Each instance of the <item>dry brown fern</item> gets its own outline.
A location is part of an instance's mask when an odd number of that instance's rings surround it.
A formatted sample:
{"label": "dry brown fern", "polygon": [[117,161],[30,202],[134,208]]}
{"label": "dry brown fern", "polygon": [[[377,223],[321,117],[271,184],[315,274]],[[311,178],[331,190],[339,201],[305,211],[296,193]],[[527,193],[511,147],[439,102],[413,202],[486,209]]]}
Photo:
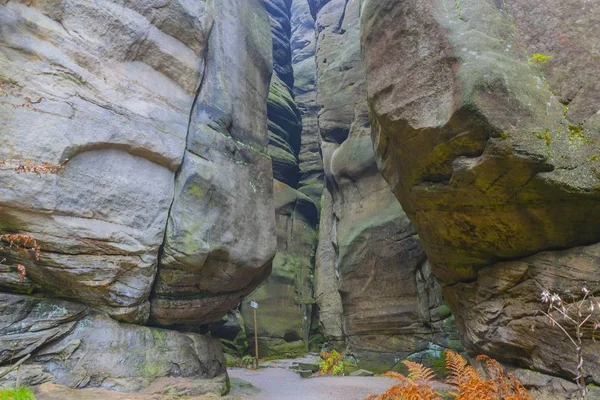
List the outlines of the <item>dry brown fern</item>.
{"label": "dry brown fern", "polygon": [[402,362],[408,369],[408,379],[414,382],[419,383],[428,383],[434,380],[436,375],[435,372],[431,369],[422,365],[422,364],[406,360]]}
{"label": "dry brown fern", "polygon": [[40,247],[37,242],[34,238],[28,235],[22,234],[2,234],[0,237],[0,242],[8,243],[8,247],[12,249],[26,253],[31,252],[35,258],[36,261],[39,261],[40,253]]}
{"label": "dry brown fern", "polygon": [[495,394],[497,394],[496,398],[506,400],[534,400],[519,380],[512,374],[507,374],[499,362],[485,355],[478,355],[477,361],[481,362],[489,378],[488,382],[493,382]]}
{"label": "dry brown fern", "polygon": [[449,349],[445,350],[446,358],[446,367],[448,374],[447,383],[448,383],[459,388],[466,383],[482,380],[482,378],[474,367],[470,366],[464,358],[455,352]]}
{"label": "dry brown fern", "polygon": [[[514,375],[506,374],[503,367],[497,361],[485,356],[480,356],[476,359],[481,362],[489,380],[480,375],[475,368],[469,365],[465,359],[454,351],[446,350],[446,368],[450,372],[446,382],[456,389],[448,394],[458,400],[534,400]],[[408,368],[408,377],[392,371],[382,375],[394,378],[401,382],[393,386],[381,395],[371,395],[365,400],[440,400],[444,397],[438,392],[434,391],[431,386],[434,381],[435,373],[430,369],[421,364],[409,361],[403,361]]]}
{"label": "dry brown fern", "polygon": [[381,395],[370,395],[366,400],[442,400],[441,395],[432,389],[430,385],[433,381],[435,377],[434,371],[420,364],[406,360],[402,362],[408,369],[408,377],[396,372],[388,372],[382,375],[393,378],[401,382],[391,387]]}
{"label": "dry brown fern", "polygon": [[35,174],[39,176],[51,174],[56,174],[65,168],[68,159],[63,162],[59,164],[54,164],[47,162],[35,163],[29,160],[0,160],[0,169],[5,170],[11,170],[20,173],[31,173]]}

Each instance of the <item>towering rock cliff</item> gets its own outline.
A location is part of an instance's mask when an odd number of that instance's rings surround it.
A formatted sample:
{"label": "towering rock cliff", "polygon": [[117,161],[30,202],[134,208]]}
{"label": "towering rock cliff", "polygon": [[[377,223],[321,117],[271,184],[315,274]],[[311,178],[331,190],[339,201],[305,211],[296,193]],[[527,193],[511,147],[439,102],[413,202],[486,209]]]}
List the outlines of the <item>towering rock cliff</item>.
{"label": "towering rock cliff", "polygon": [[[312,279],[317,239],[318,212],[315,204],[309,196],[319,187],[303,193],[299,187],[300,176],[300,150],[304,132],[301,115],[293,93],[295,79],[292,65],[291,26],[291,0],[263,0],[271,22],[273,42],[273,59],[274,71],[267,103],[270,135],[269,150],[273,164],[275,209],[276,215],[277,249],[270,277],[241,305],[241,313],[245,322],[245,330],[248,335],[254,336],[253,312],[248,301],[255,301],[259,304],[258,317],[259,354],[265,356],[282,356],[305,353],[308,349],[309,336],[313,318],[313,294]],[[308,178],[303,172],[303,182]]]}
{"label": "towering rock cliff", "polygon": [[317,45],[316,49],[318,121],[327,187],[321,217],[320,236],[315,277],[315,294],[319,307],[321,325],[326,339],[335,346],[345,348],[365,367],[380,370],[389,370],[408,356],[419,359],[426,356],[428,350],[438,350],[449,344],[452,321],[445,312],[439,291],[428,269],[425,256],[413,226],[386,183],[378,172],[372,147],[365,83],[360,53],[359,24],[359,1],[334,0],[327,2],[310,2],[316,21]]}
{"label": "towering rock cliff", "polygon": [[[436,276],[443,281],[443,292],[456,315],[461,338],[470,353],[486,353],[504,362],[571,379],[577,362],[570,343],[559,329],[549,327],[539,314],[541,290],[580,293],[585,284],[599,281],[598,255],[600,204],[598,142],[600,135],[600,103],[598,81],[600,51],[596,39],[600,33],[600,8],[592,2],[557,0],[549,7],[544,1],[419,1],[365,0],[362,10],[362,44],[373,124],[372,132],[379,168],[416,227]],[[600,383],[599,344],[586,337],[583,347],[587,382]]]}
{"label": "towering rock cliff", "polygon": [[[219,343],[202,336],[139,326],[144,325],[180,327],[190,330],[219,318],[268,275],[276,244],[271,161],[267,153],[266,102],[272,62],[271,39],[267,15],[258,0],[195,1],[37,1],[32,4],[13,0],[0,4],[0,160],[5,161],[0,172],[0,233],[22,233],[35,237],[40,247],[39,259],[13,249],[3,249],[6,256],[0,270],[0,351],[3,363],[32,352],[28,384],[52,380],[75,387],[112,386],[111,379],[152,379],[159,376],[214,377],[225,372]],[[23,162],[63,164],[58,174],[40,175],[14,172]],[[26,280],[19,278],[17,263],[26,267]]]}

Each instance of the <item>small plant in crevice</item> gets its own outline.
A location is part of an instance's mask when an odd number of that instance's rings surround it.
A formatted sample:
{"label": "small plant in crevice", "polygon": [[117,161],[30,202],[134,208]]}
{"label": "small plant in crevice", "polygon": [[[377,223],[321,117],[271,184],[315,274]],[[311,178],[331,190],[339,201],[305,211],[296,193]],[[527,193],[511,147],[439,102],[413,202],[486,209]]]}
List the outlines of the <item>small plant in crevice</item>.
{"label": "small plant in crevice", "polygon": [[[9,233],[5,234],[0,234],[0,251],[6,252],[8,250],[34,256],[35,261],[39,261],[41,248],[36,239],[29,235],[17,233]],[[54,164],[46,162],[36,163],[26,160],[0,160],[0,171],[11,171],[19,173],[31,173],[40,176],[50,174],[55,174],[61,171],[65,166],[68,159],[60,164]],[[15,268],[20,277],[21,282],[25,281],[27,272],[25,266],[21,264],[17,264]],[[6,258],[0,258],[0,264],[6,263]]]}
{"label": "small plant in crevice", "polygon": [[319,368],[318,375],[328,375],[337,376],[344,375],[346,371],[346,367],[343,354],[334,350],[330,352],[324,351],[320,352],[321,359],[319,363]]}
{"label": "small plant in crevice", "polygon": [[[540,311],[547,319],[551,326],[556,327],[567,337],[573,346],[577,360],[576,375],[574,379],[578,387],[580,397],[584,398],[587,393],[584,374],[584,367],[583,350],[584,338],[595,340],[597,331],[600,330],[600,301],[591,290],[584,286],[579,294],[570,294],[571,300],[566,300],[557,293],[551,293],[547,290],[543,290],[541,294],[541,301],[548,309]],[[536,326],[532,326],[533,331]]]}
{"label": "small plant in crevice", "polygon": [[528,61],[530,65],[543,65],[547,63],[552,57],[551,55],[547,55],[542,53],[536,53],[529,57]]}
{"label": "small plant in crevice", "polygon": [[244,355],[243,357],[239,358],[228,358],[226,359],[226,363],[228,367],[233,367],[250,369],[254,368],[255,358],[249,355]]}
{"label": "small plant in crevice", "polygon": [[514,375],[506,373],[500,363],[484,355],[479,355],[477,359],[482,365],[487,377],[482,376],[474,367],[469,365],[465,359],[454,351],[446,349],[446,368],[448,372],[446,383],[450,386],[450,390],[436,390],[432,387],[437,383],[435,379],[435,371],[418,363],[412,362],[407,360],[403,361],[409,371],[407,376],[394,372],[389,372],[383,375],[397,379],[400,383],[393,386],[381,395],[371,395],[365,400],[442,400],[450,396],[459,400],[533,400],[533,398]]}
{"label": "small plant in crevice", "polygon": [[63,162],[59,164],[53,164],[48,162],[34,163],[29,160],[16,160],[0,161],[0,169],[5,170],[11,170],[20,173],[32,173],[38,175],[38,176],[50,174],[55,174],[61,171],[65,166],[68,161],[68,159]]}

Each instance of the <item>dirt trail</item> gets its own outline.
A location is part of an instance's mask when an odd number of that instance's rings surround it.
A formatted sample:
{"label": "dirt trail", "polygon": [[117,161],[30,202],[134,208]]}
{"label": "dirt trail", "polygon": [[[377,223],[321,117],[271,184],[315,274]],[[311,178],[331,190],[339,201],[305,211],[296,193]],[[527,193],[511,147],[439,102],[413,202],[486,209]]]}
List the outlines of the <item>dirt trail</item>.
{"label": "dirt trail", "polygon": [[393,379],[381,377],[324,377],[302,378],[296,373],[288,369],[278,368],[267,368],[256,371],[236,368],[227,370],[232,381],[231,397],[247,400],[363,400],[370,394],[383,392],[395,383]]}

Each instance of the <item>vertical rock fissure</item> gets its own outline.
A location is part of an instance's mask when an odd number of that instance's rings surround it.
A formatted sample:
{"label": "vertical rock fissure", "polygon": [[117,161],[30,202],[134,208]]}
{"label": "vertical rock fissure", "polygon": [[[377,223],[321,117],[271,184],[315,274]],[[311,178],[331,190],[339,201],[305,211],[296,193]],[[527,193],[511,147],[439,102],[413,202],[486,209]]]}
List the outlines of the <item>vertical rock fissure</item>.
{"label": "vertical rock fissure", "polygon": [[[203,50],[202,57],[202,71],[196,91],[191,106],[189,114],[185,141],[185,145],[180,165],[179,166],[174,175],[174,180],[176,184],[188,150],[188,140],[192,126],[193,115],[203,84],[206,75],[207,57],[209,49],[210,38],[214,24],[213,14],[211,15],[210,22],[206,36],[206,44]],[[157,257],[157,264],[154,278],[152,284],[152,289],[150,292],[149,299],[153,297],[154,290],[157,282],[158,269],[160,266],[160,262],[161,258],[164,254],[164,249],[167,239],[167,234],[169,223],[172,223],[171,218],[171,214],[176,195],[176,186],[174,186],[173,195],[169,207],[164,230],[163,241],[159,249]]]}

